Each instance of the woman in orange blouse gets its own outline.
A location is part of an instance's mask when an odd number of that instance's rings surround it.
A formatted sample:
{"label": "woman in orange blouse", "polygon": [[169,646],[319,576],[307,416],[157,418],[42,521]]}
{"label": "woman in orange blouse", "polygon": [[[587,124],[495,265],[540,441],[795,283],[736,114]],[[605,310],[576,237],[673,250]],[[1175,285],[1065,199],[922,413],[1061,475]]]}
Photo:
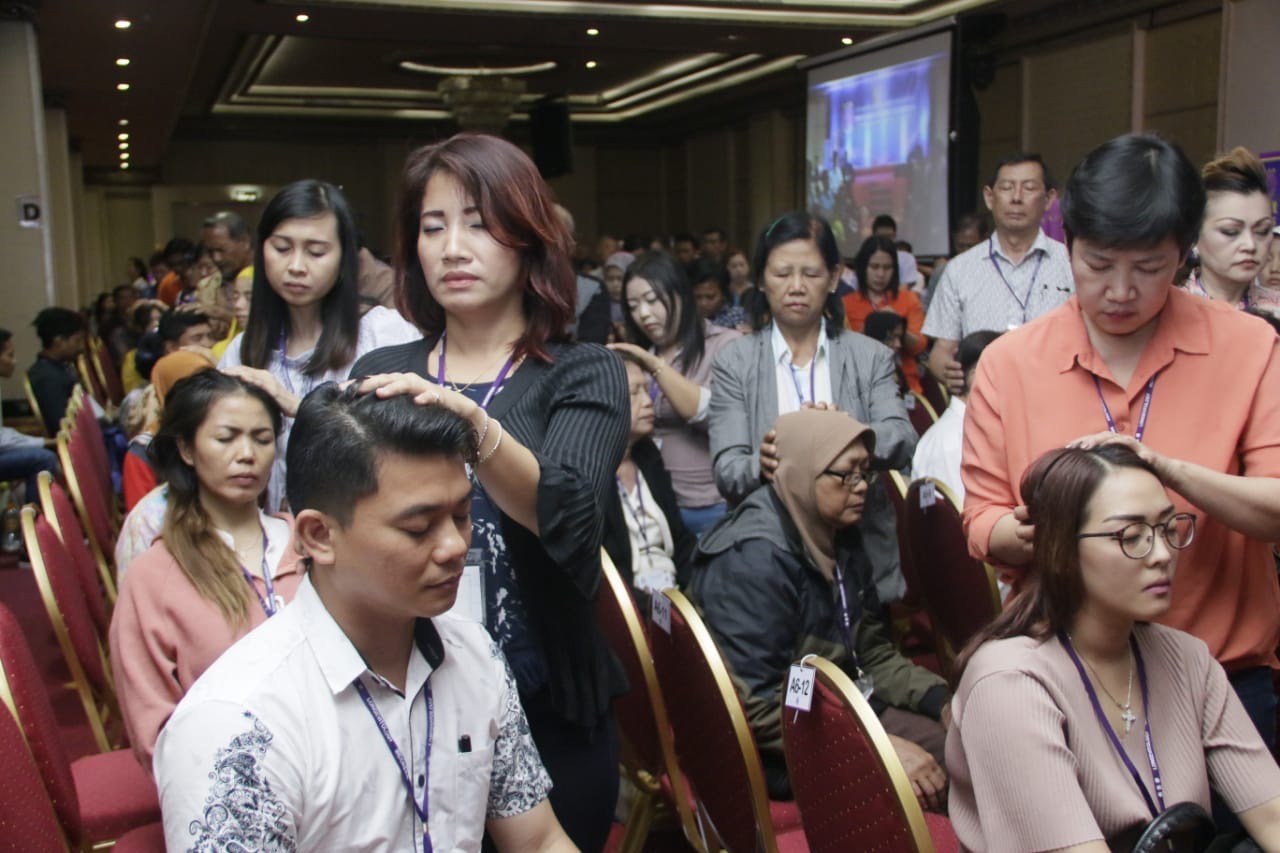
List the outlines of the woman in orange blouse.
{"label": "woman in orange blouse", "polygon": [[887,311],[898,314],[906,320],[906,330],[903,337],[901,353],[901,367],[911,391],[923,393],[916,358],[926,348],[926,339],[921,333],[924,320],[924,311],[919,296],[914,292],[900,287],[896,245],[886,237],[871,236],[863,243],[853,263],[858,290],[843,297],[848,328],[861,333],[867,318],[873,311]]}

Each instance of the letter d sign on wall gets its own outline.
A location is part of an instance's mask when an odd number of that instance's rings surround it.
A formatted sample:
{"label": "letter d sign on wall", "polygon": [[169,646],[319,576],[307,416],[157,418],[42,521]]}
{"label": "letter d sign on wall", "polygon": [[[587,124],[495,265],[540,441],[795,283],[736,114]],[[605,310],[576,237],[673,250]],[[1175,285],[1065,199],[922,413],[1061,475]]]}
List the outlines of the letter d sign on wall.
{"label": "letter d sign on wall", "polygon": [[42,205],[39,196],[17,196],[18,225],[25,228],[42,228],[44,223]]}

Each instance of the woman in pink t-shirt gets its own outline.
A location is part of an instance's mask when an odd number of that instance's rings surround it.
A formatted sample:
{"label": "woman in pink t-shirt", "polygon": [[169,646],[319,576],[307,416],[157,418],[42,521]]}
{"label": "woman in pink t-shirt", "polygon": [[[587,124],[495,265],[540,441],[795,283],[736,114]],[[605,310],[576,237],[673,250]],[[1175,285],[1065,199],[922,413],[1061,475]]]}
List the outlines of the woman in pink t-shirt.
{"label": "woman in pink t-shirt", "polygon": [[148,768],[156,738],[177,703],[204,670],[240,637],[278,611],[292,597],[302,577],[302,568],[290,545],[293,521],[286,516],[266,516],[258,505],[267,486],[281,426],[281,412],[270,395],[257,386],[209,368],[177,382],[168,395],[160,426],[148,449],[168,487],[168,503],[160,539],[132,562],[123,578],[110,629],[111,658],[123,718],[134,752]]}

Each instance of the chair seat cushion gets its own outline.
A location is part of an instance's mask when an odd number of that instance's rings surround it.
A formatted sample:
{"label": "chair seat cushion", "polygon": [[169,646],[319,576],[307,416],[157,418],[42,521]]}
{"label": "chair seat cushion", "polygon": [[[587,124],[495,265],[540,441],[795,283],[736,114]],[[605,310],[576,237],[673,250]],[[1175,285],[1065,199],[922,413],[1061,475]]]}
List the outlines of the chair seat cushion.
{"label": "chair seat cushion", "polygon": [[776,836],[776,842],[779,853],[808,853],[810,848],[804,832],[802,828],[797,827],[785,832],[778,832]]}
{"label": "chair seat cushion", "polygon": [[87,756],[72,762],[72,775],[80,804],[84,833],[93,843],[118,838],[129,830],[160,821],[160,807],[155,782],[139,764],[130,750],[116,750],[111,752]]}
{"label": "chair seat cushion", "polygon": [[924,815],[926,824],[935,849],[935,853],[959,853],[960,846],[952,824],[947,817],[931,812],[925,811]]}
{"label": "chair seat cushion", "polygon": [[797,804],[793,801],[781,801],[771,800],[769,806],[775,832],[779,836],[791,830],[801,828],[801,816]]}
{"label": "chair seat cushion", "polygon": [[112,849],[114,853],[165,853],[165,843],[163,823],[152,823],[138,829],[131,830],[119,838]]}

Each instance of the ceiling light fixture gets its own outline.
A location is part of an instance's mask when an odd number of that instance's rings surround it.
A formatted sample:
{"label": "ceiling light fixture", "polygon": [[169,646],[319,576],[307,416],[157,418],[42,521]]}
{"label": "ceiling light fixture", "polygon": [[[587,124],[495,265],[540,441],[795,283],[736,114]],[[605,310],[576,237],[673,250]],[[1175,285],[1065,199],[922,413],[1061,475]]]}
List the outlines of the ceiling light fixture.
{"label": "ceiling light fixture", "polygon": [[123,83],[118,83],[116,87],[118,91],[124,92],[130,90],[130,84],[125,82],[121,82]]}
{"label": "ceiling light fixture", "polygon": [[841,43],[846,46],[849,46],[853,44],[853,38],[845,36],[841,39]]}
{"label": "ceiling light fixture", "polygon": [[127,161],[130,157],[130,153],[126,151],[120,152],[119,156],[122,161]]}
{"label": "ceiling light fixture", "polygon": [[594,60],[590,60],[585,63],[585,67],[588,69],[593,69],[597,67],[598,63]]}
{"label": "ceiling light fixture", "polygon": [[522,76],[554,70],[558,65],[553,61],[546,61],[529,65],[498,67],[462,67],[434,65],[407,60],[401,60],[398,66],[401,70],[443,76],[492,77],[501,77]]}
{"label": "ceiling light fixture", "polygon": [[295,20],[299,23],[306,23],[310,20],[310,16],[305,13],[300,13],[295,16]]}
{"label": "ceiling light fixture", "polygon": [[114,28],[122,30],[129,29],[133,23],[127,19],[119,19],[114,22]]}
{"label": "ceiling light fixture", "polygon": [[130,59],[122,57],[116,59],[115,62],[116,65],[122,67],[128,66],[130,63]]}
{"label": "ceiling light fixture", "polygon": [[586,30],[586,34],[589,36],[598,36],[600,32],[598,28],[593,27]]}
{"label": "ceiling light fixture", "polygon": [[127,162],[122,162],[119,167],[123,170],[127,170],[130,166],[131,165]]}
{"label": "ceiling light fixture", "polygon": [[122,150],[126,150],[130,147],[130,143],[126,142],[118,142],[118,148]]}
{"label": "ceiling light fixture", "polygon": [[130,134],[127,132],[120,132],[117,137],[120,140],[126,140],[130,138]]}
{"label": "ceiling light fixture", "polygon": [[118,126],[125,127],[129,125],[129,120],[123,118],[118,121]]}

